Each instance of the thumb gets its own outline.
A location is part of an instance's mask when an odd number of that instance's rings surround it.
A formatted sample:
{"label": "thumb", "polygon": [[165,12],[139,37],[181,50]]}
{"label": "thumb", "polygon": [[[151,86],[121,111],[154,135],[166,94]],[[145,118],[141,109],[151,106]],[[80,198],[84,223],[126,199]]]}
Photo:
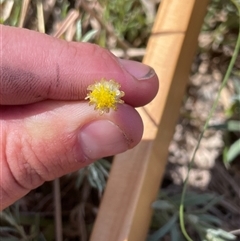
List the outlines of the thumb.
{"label": "thumb", "polygon": [[100,115],[96,112],[85,102],[66,102],[44,101],[26,106],[15,106],[11,108],[3,107],[1,113],[2,121],[1,125],[2,133],[2,152],[7,154],[3,155],[2,166],[2,173],[5,173],[1,178],[0,187],[3,191],[2,200],[2,208],[6,207],[24,195],[32,189],[40,185],[45,181],[51,180],[65,174],[79,169],[102,157],[114,155],[133,147],[140,141],[143,130],[142,120],[135,109],[127,105],[120,105],[117,112],[111,112],[108,114]]}

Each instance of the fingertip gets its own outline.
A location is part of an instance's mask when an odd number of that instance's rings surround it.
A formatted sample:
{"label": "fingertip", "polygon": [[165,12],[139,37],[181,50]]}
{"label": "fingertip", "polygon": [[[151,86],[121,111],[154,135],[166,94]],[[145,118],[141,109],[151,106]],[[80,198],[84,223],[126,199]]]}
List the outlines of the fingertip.
{"label": "fingertip", "polygon": [[86,159],[94,160],[104,157],[108,156],[112,156],[126,151],[136,146],[140,141],[142,137],[143,131],[143,123],[141,118],[139,114],[135,109],[128,105],[124,104],[125,105],[119,105],[118,111],[112,111],[108,114],[104,114],[103,116],[98,116],[91,121],[86,123],[80,128],[78,136],[79,143],[80,147],[79,149],[83,152]]}
{"label": "fingertip", "polygon": [[[149,66],[142,63],[130,60],[120,59],[119,60],[119,61],[124,71],[135,79],[135,84],[129,85],[125,88],[125,84],[129,84],[123,81],[123,89],[126,89],[126,94],[124,98],[125,102],[135,107],[143,106],[152,101],[158,92],[159,86],[159,82],[158,77],[154,70],[154,69]],[[125,78],[129,80],[129,76]]]}

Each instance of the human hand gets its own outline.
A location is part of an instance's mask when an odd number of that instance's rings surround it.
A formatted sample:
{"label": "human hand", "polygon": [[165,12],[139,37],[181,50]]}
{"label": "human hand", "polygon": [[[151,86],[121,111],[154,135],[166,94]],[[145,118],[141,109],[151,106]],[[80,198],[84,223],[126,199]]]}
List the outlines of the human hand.
{"label": "human hand", "polygon": [[[143,127],[141,119],[134,107],[145,105],[153,99],[158,90],[158,78],[151,68],[136,62],[118,59],[106,50],[92,44],[67,42],[42,34],[27,30],[4,26],[0,26],[1,59],[0,64],[0,141],[1,145],[0,154],[0,211],[46,181],[52,180],[63,175],[81,168],[102,157],[114,155],[134,147],[140,141],[143,131]],[[113,79],[120,83],[125,94],[123,98],[125,104],[118,105],[118,110],[102,115],[95,111],[84,99],[87,93],[87,86],[103,78],[108,80]]]}

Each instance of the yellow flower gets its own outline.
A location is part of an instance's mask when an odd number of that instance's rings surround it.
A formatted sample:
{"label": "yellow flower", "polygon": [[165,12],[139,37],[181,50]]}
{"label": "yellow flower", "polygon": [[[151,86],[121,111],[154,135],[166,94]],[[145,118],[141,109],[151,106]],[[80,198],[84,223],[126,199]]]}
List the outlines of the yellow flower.
{"label": "yellow flower", "polygon": [[108,81],[106,79],[102,79],[99,81],[92,85],[89,85],[87,89],[89,92],[86,98],[84,99],[89,99],[89,105],[95,105],[95,110],[98,110],[101,115],[105,113],[108,113],[110,109],[117,110],[117,104],[120,103],[120,104],[124,103],[124,101],[120,99],[126,94],[122,91],[120,91],[120,84],[116,82],[116,81],[112,79]]}

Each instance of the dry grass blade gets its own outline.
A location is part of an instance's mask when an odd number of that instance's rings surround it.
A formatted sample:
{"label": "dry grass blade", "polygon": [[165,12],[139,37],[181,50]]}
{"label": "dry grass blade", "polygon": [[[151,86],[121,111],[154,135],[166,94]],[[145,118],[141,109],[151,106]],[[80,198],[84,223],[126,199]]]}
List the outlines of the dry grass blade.
{"label": "dry grass blade", "polygon": [[3,22],[7,19],[8,19],[10,15],[14,4],[14,0],[9,0],[6,2],[1,6],[0,7],[0,13],[1,21],[3,21]]}
{"label": "dry grass blade", "polygon": [[55,211],[54,209],[55,221],[55,235],[56,241],[61,241],[63,240],[62,233],[62,219],[61,204],[61,200],[60,183],[59,178],[58,178],[53,181],[54,197],[54,203]]}
{"label": "dry grass blade", "polygon": [[76,29],[76,23],[77,22],[73,21],[68,28],[65,33],[65,40],[68,41],[73,41],[74,35],[75,37]]}
{"label": "dry grass blade", "polygon": [[58,38],[61,37],[61,36],[69,27],[70,26],[74,23],[79,16],[79,12],[76,10],[70,10],[67,16],[63,22],[62,23],[58,30],[54,33],[53,32],[53,36]]}
{"label": "dry grass blade", "polygon": [[142,57],[145,55],[146,51],[146,49],[144,48],[130,48],[126,51],[121,50],[123,49],[111,49],[110,51],[116,56],[120,58],[122,58],[126,56],[129,58]]}
{"label": "dry grass blade", "polygon": [[37,10],[38,26],[38,31],[42,33],[45,33],[45,27],[44,18],[43,9],[43,5],[42,0],[37,0]]}
{"label": "dry grass blade", "polygon": [[[63,240],[62,233],[62,222],[61,205],[61,201],[60,184],[59,179],[55,179],[53,183],[54,183],[54,192],[55,216],[55,237],[57,241],[61,241]],[[71,10],[68,14],[64,21],[62,23],[58,30],[54,33],[53,32],[53,36],[58,38],[62,36],[62,35],[76,20],[79,16],[79,12],[75,10]]]}
{"label": "dry grass blade", "polygon": [[19,20],[18,27],[22,27],[21,28],[23,27],[27,12],[30,1],[31,0],[23,0],[22,5],[21,12]]}
{"label": "dry grass blade", "polygon": [[240,229],[236,229],[238,230],[234,230],[229,233],[236,235],[240,235]]}

